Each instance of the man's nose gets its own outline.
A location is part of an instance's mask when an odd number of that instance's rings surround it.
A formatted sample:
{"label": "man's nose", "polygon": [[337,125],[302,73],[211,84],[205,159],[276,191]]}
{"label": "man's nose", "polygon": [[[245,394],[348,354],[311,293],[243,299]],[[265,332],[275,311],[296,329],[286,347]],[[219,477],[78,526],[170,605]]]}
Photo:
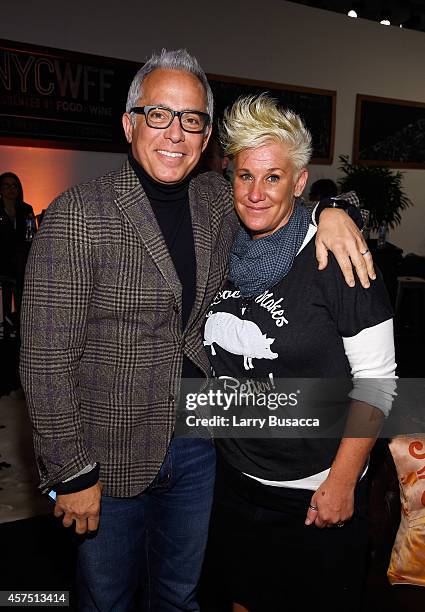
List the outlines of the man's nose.
{"label": "man's nose", "polygon": [[169,139],[173,142],[180,142],[185,140],[185,135],[183,130],[182,130],[178,116],[175,116],[172,122],[169,127],[165,129],[164,137]]}

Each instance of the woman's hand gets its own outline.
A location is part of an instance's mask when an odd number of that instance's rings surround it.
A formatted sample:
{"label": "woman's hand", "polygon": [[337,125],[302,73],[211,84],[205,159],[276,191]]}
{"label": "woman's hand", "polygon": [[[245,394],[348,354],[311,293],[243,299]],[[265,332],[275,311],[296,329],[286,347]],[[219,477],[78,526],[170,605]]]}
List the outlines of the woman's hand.
{"label": "woman's hand", "polygon": [[341,526],[352,517],[354,509],[354,486],[350,485],[345,482],[334,479],[329,475],[328,477],[317,490],[312,497],[306,517],[305,524],[308,525],[314,524],[320,528],[326,527]]}
{"label": "woman's hand", "polygon": [[320,270],[324,269],[328,262],[328,250],[332,251],[343,273],[345,280],[349,286],[354,286],[355,282],[353,271],[353,266],[363,287],[368,288],[370,284],[369,278],[374,280],[376,276],[373,265],[373,260],[363,236],[354,222],[344,210],[328,208],[321,213],[316,236],[316,256]]}

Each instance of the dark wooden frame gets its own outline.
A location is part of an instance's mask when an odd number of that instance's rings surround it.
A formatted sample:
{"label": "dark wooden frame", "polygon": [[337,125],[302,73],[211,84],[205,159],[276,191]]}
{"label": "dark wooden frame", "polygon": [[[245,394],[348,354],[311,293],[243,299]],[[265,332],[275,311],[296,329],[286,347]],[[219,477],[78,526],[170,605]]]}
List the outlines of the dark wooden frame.
{"label": "dark wooden frame", "polygon": [[[425,103],[357,94],[353,154],[353,163],[359,164],[387,166],[394,168],[408,168],[425,169]],[[372,134],[378,123],[382,134],[384,127],[388,125],[387,146],[387,154],[381,149],[381,154],[377,151],[375,156],[370,154],[372,147],[376,147],[380,141],[369,145],[369,154],[364,150],[369,137],[371,143],[374,137]],[[409,120],[406,110],[407,106],[412,109],[412,120],[423,122],[423,127],[414,132],[416,141],[418,134],[423,134],[422,139],[416,146],[418,150],[412,152],[413,143],[409,139]],[[389,154],[390,143],[395,154]],[[404,128],[400,127],[405,123]]]}
{"label": "dark wooden frame", "polygon": [[[220,97],[215,92],[216,108],[216,115],[220,118],[224,106],[232,104],[239,95],[244,94],[257,93],[265,90],[278,99],[283,106],[287,106],[302,116],[313,135],[313,145],[317,136],[316,123],[321,120],[325,124],[320,131],[323,137],[323,132],[328,132],[326,145],[318,152],[314,151],[311,163],[316,164],[332,164],[335,138],[336,91],[299,86],[227,76],[208,74],[208,78],[213,90],[217,90],[217,84],[228,89],[224,97],[224,103],[221,103]],[[328,105],[328,113],[324,114],[316,109],[310,118],[306,116],[304,112],[309,100],[321,101]]]}

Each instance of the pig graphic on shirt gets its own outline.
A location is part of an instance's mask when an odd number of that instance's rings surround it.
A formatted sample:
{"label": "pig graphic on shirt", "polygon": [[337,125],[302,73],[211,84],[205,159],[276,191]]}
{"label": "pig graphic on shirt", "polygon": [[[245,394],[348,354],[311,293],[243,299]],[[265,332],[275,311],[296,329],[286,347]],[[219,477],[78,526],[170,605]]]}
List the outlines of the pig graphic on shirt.
{"label": "pig graphic on shirt", "polygon": [[210,314],[205,325],[204,336],[204,346],[210,346],[212,355],[216,355],[214,344],[218,345],[230,353],[244,356],[244,366],[245,370],[253,369],[252,359],[276,359],[278,354],[272,352],[270,346],[276,339],[267,337],[254,322],[240,319],[232,314],[223,312]]}

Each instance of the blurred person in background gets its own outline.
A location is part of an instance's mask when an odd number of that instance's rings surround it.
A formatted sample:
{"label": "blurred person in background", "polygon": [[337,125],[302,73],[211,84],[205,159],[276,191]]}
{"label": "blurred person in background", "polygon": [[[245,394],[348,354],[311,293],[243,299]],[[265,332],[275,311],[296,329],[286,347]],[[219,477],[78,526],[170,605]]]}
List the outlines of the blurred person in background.
{"label": "blurred person in background", "polygon": [[202,154],[196,170],[197,173],[213,171],[223,176],[227,179],[229,178],[227,172],[229,164],[229,158],[224,153],[219,137],[217,126],[213,126],[210,138],[206,148]]}
{"label": "blurred person in background", "polygon": [[25,268],[32,239],[36,230],[33,208],[24,201],[22,184],[18,176],[11,172],[6,172],[0,175],[0,272],[3,294],[3,306],[6,335],[15,336],[19,326],[19,317],[22,295]]}
{"label": "blurred person in background", "polygon": [[314,203],[318,202],[324,198],[335,197],[338,195],[338,189],[336,184],[333,180],[329,179],[320,179],[314,182],[313,182],[310,188],[309,197],[310,202]]}

